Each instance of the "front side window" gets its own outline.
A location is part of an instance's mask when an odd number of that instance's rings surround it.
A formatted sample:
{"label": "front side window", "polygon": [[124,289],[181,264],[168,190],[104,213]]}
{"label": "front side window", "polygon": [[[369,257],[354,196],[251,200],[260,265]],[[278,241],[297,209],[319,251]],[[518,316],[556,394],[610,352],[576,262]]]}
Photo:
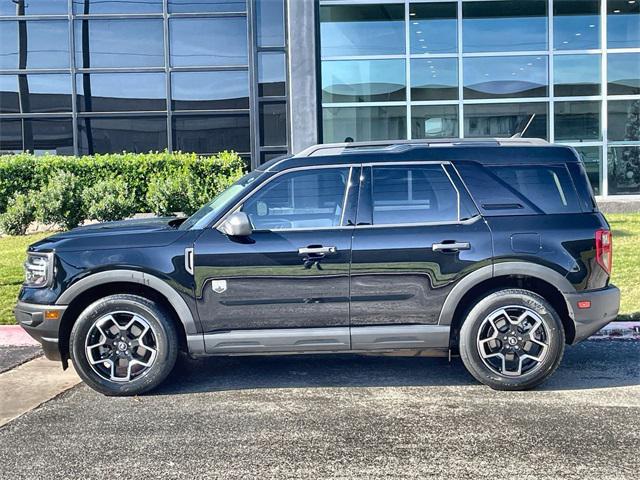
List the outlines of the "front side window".
{"label": "front side window", "polygon": [[445,172],[442,165],[426,165],[394,167],[374,167],[372,191],[373,203],[373,225],[408,224],[415,224],[439,222],[451,222],[458,221],[458,212],[459,198],[458,194]]}
{"label": "front side window", "polygon": [[349,176],[349,168],[328,168],[288,173],[268,183],[244,204],[241,211],[245,212],[249,217],[255,230],[281,230],[338,227],[341,223],[346,188]]}

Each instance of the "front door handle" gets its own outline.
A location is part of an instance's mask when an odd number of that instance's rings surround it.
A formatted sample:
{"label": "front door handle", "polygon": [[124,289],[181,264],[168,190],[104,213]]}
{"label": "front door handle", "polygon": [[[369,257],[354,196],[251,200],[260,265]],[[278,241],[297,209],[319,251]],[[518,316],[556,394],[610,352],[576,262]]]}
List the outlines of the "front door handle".
{"label": "front door handle", "polygon": [[441,243],[434,243],[432,246],[432,250],[435,251],[454,252],[462,250],[469,250],[471,247],[469,242],[446,242]]}
{"label": "front door handle", "polygon": [[324,255],[336,253],[337,249],[335,246],[324,247],[304,247],[298,249],[298,255]]}

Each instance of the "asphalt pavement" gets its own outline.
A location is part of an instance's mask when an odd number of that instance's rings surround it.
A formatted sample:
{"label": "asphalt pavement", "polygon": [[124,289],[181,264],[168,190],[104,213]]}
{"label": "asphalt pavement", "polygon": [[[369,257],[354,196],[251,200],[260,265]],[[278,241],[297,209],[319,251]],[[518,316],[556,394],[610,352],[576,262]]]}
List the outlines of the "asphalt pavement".
{"label": "asphalt pavement", "polygon": [[547,384],[532,392],[496,392],[476,383],[456,358],[451,365],[444,359],[349,356],[232,357],[183,361],[162,388],[139,398],[107,398],[81,385],[0,428],[0,470],[2,478],[302,478],[561,478],[637,478],[640,471],[640,341],[589,341],[568,349],[561,367]]}
{"label": "asphalt pavement", "polygon": [[41,346],[12,346],[0,345],[0,373],[1,373],[16,367],[38,356],[43,354]]}

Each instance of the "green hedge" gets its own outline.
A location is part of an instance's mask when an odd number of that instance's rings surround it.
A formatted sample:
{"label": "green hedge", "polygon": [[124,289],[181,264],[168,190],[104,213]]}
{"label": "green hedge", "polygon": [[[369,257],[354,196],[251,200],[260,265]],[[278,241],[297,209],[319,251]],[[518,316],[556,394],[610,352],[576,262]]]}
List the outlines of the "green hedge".
{"label": "green hedge", "polygon": [[[208,199],[220,192],[243,174],[245,167],[244,161],[234,152],[223,152],[213,157],[206,157],[185,153],[152,152],[147,154],[124,153],[77,157],[45,155],[39,156],[24,154],[0,156],[0,215],[6,212],[8,205],[14,205],[16,195],[23,194],[29,198],[36,211],[46,218],[56,218],[55,212],[46,212],[46,208],[38,208],[39,196],[42,192],[50,197],[81,197],[86,200],[82,204],[82,218],[99,217],[109,217],[109,212],[105,213],[101,211],[97,214],[86,203],[87,199],[94,199],[109,187],[104,182],[115,184],[119,192],[109,201],[119,203],[113,207],[117,211],[145,212],[166,213],[168,207],[190,214]],[[56,181],[64,178],[71,179],[74,185],[55,185]],[[167,196],[175,195],[176,185],[181,187],[181,194],[176,202]],[[118,200],[124,190],[128,198],[125,206]],[[63,190],[72,187],[72,193]],[[166,188],[167,183],[171,184],[174,188]]]}

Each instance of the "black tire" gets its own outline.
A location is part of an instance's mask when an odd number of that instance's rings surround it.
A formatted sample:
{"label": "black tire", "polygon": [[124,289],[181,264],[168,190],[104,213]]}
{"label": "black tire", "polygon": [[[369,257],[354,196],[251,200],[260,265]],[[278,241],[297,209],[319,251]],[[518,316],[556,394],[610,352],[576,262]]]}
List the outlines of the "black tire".
{"label": "black tire", "polygon": [[[509,289],[494,292],[481,299],[469,312],[461,328],[459,345],[460,355],[465,366],[472,376],[482,383],[496,390],[527,390],[538,386],[552,375],[560,363],[564,353],[565,337],[563,325],[556,311],[543,297],[531,291],[519,289]],[[518,360],[520,366],[509,371],[510,375],[501,374],[501,365],[491,368],[494,363],[504,364],[501,357],[496,357],[490,360],[486,357],[496,351],[500,351],[518,349],[518,354],[523,352],[524,342],[519,342],[513,346],[509,343],[512,339],[515,343],[518,334],[512,334],[516,339],[507,338],[509,331],[502,337],[503,333],[496,332],[495,328],[487,323],[490,316],[505,307],[514,307],[510,312],[524,311],[517,308],[523,308],[534,312],[541,319],[545,334],[546,349],[544,355],[537,355],[542,360],[536,363],[526,357],[523,361],[536,366],[527,371],[522,367],[522,373],[518,375],[522,362]],[[479,333],[484,336],[487,331],[499,333],[495,350],[482,346],[479,341]],[[502,322],[505,329],[514,329],[513,325],[507,322]],[[480,352],[480,348],[487,348],[484,361]],[[519,358],[508,352],[509,358]],[[497,318],[504,318],[504,314]],[[503,342],[503,338],[508,340]]]}
{"label": "black tire", "polygon": [[[119,294],[105,297],[96,301],[82,312],[73,326],[70,337],[70,354],[75,367],[82,380],[93,389],[107,396],[128,396],[141,394],[155,388],[167,377],[174,367],[178,353],[179,343],[175,325],[170,314],[162,305],[141,296],[126,294]],[[155,352],[153,361],[138,375],[126,381],[115,381],[102,377],[89,361],[85,342],[89,342],[88,334],[95,335],[95,322],[109,314],[122,315],[115,312],[130,312],[144,319],[150,328]]]}

